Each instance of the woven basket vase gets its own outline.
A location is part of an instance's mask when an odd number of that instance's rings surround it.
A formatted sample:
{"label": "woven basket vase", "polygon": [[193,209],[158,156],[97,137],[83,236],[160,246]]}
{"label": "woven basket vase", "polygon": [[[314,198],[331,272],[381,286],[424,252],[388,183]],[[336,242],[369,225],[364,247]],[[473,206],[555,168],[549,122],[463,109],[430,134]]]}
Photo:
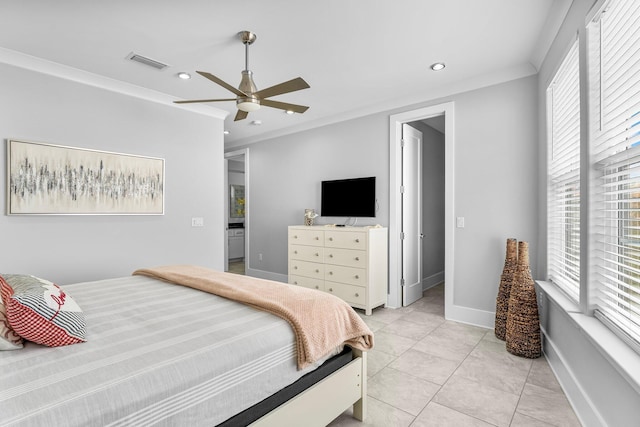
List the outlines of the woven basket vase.
{"label": "woven basket vase", "polygon": [[494,333],[497,338],[504,341],[506,338],[506,325],[509,301],[512,285],[515,279],[518,256],[518,245],[517,240],[513,238],[509,238],[506,242],[506,256],[503,271],[500,280],[499,288],[496,300],[496,307]]}
{"label": "woven basket vase", "polygon": [[534,283],[531,275],[527,242],[518,242],[518,259],[516,277],[511,289],[506,326],[506,348],[509,353],[526,358],[537,358],[541,356],[541,340],[538,308]]}

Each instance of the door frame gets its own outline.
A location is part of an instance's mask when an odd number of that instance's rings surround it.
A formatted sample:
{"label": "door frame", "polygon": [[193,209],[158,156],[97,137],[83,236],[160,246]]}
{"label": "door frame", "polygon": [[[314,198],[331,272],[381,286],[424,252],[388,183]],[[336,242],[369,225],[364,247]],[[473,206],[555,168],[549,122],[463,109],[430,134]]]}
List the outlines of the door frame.
{"label": "door frame", "polygon": [[454,207],[455,200],[454,171],[454,149],[455,145],[454,130],[454,102],[448,102],[441,104],[417,109],[396,114],[390,116],[390,169],[389,192],[390,196],[389,229],[389,285],[387,306],[394,308],[402,307],[402,295],[401,280],[402,274],[401,243],[400,236],[402,219],[400,189],[402,165],[401,147],[402,131],[402,124],[421,120],[445,114],[445,263],[445,317],[453,310],[454,280],[454,238],[455,234]]}
{"label": "door frame", "polygon": [[[249,148],[237,150],[224,153],[225,160],[227,160],[234,157],[243,156],[244,160],[244,169],[245,205],[244,238],[245,242],[244,246],[245,250],[245,254],[244,258],[245,262],[245,275],[248,272],[250,264],[250,210],[250,177]],[[226,240],[225,247],[225,265],[228,270],[228,231],[229,209],[228,205],[229,201],[228,169],[225,173],[226,188],[225,190],[226,198],[225,203],[227,207],[225,215],[226,221],[224,225],[225,229],[225,236]]]}

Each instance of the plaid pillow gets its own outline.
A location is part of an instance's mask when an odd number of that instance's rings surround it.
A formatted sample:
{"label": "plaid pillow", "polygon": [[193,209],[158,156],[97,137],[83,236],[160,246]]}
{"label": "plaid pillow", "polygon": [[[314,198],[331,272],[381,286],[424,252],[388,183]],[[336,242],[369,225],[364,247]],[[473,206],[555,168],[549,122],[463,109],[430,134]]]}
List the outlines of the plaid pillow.
{"label": "plaid pillow", "polygon": [[86,329],[84,314],[75,301],[58,286],[48,281],[33,276],[4,274],[0,276],[0,292],[6,308],[6,316],[11,327],[16,333],[25,339],[48,346],[62,346],[85,341]]}

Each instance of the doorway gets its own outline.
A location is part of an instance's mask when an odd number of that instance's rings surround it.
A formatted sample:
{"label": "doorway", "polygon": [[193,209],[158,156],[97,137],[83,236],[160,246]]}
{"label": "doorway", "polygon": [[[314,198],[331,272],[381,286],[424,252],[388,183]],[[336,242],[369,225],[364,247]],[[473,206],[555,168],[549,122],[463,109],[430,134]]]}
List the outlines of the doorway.
{"label": "doorway", "polygon": [[225,229],[227,237],[225,241],[225,271],[245,275],[249,266],[249,252],[248,248],[249,236],[249,186],[248,149],[225,153]]}
{"label": "doorway", "polygon": [[390,116],[390,189],[389,254],[389,282],[388,307],[403,307],[403,288],[402,283],[404,263],[402,246],[403,248],[402,176],[403,172],[402,151],[402,129],[404,124],[442,116],[444,117],[444,264],[445,294],[445,318],[453,303],[454,274],[453,264],[454,226],[453,218],[454,206],[454,183],[453,160],[454,146],[453,103],[446,103]]}

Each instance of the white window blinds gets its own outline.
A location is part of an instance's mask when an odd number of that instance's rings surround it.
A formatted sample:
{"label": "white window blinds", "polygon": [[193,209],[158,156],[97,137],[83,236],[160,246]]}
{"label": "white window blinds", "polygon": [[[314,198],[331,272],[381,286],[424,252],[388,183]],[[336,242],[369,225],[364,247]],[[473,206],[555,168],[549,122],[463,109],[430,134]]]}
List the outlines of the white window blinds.
{"label": "white window blinds", "polygon": [[595,305],[597,316],[631,339],[640,343],[640,0],[612,0],[606,4],[602,12],[588,25],[591,153],[595,174],[592,197],[593,224],[595,236],[594,247],[594,293],[592,301]]}
{"label": "white window blinds", "polygon": [[580,94],[578,41],[576,40],[561,65],[547,91],[548,155],[547,215],[548,227],[548,278],[577,301],[579,297],[580,243]]}

